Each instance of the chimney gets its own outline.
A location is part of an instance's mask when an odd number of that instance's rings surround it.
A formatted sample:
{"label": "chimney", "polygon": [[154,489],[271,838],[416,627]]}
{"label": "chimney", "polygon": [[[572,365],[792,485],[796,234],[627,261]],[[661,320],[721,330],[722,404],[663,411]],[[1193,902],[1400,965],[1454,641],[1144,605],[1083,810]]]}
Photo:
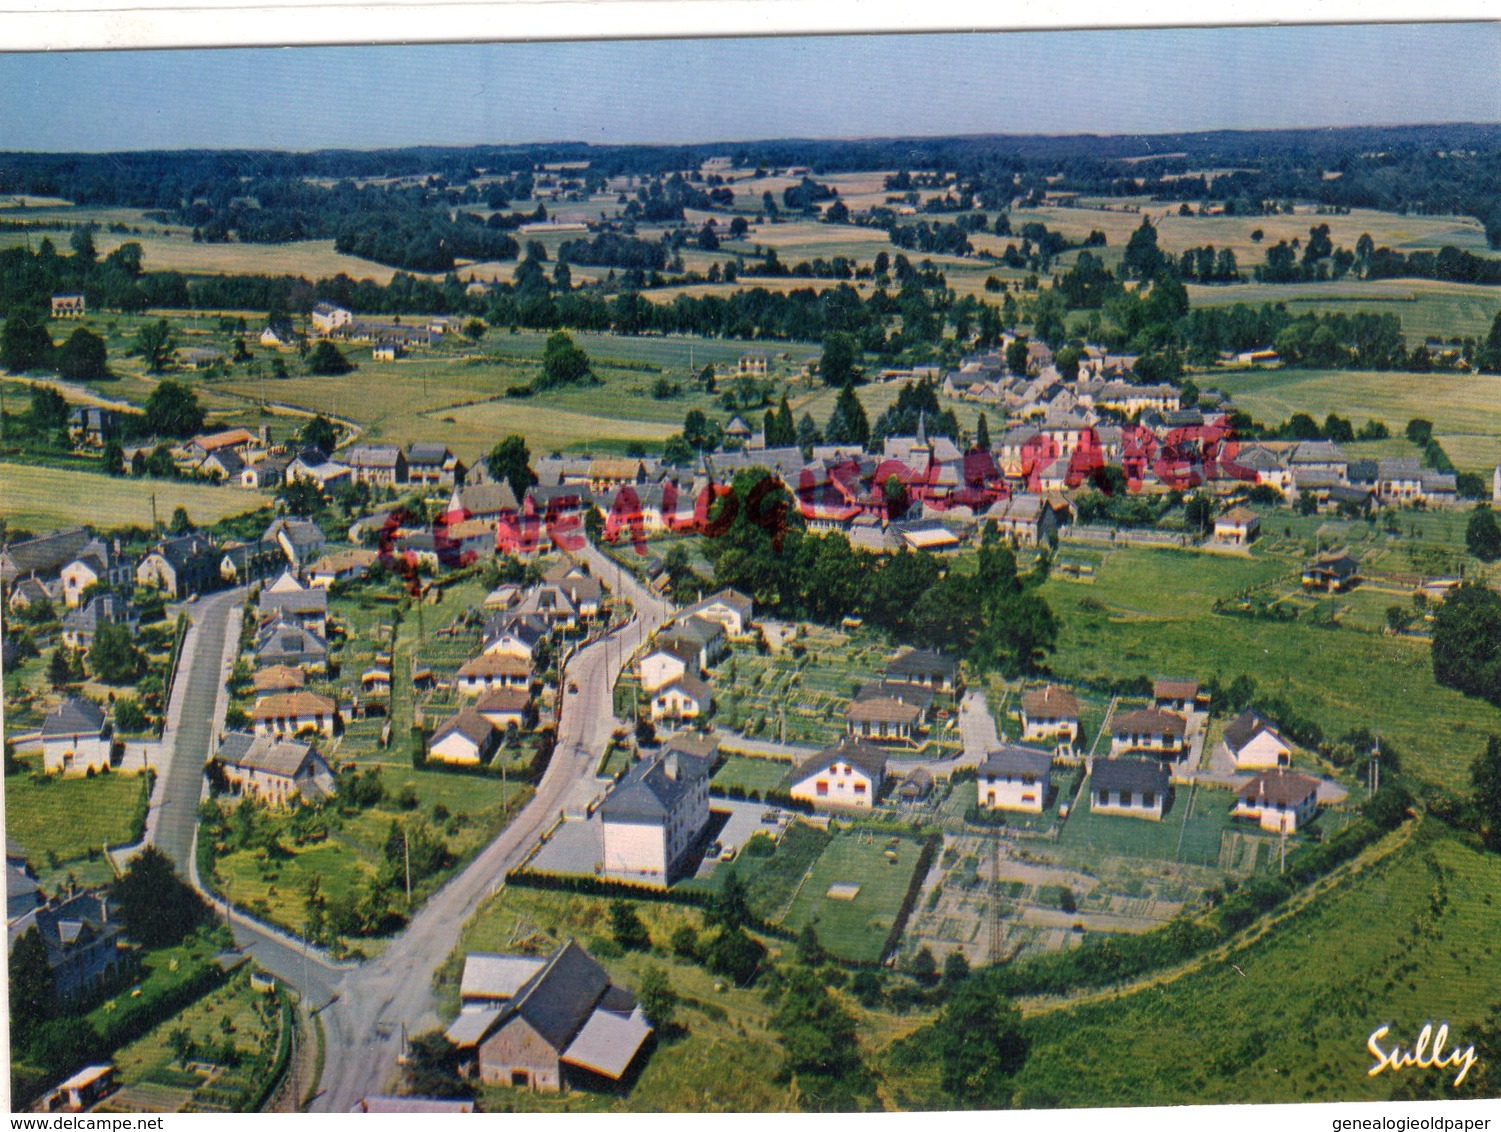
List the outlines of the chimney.
{"label": "chimney", "polygon": [[679,763],[678,752],[674,750],[668,753],[664,760],[663,766],[668,778],[674,781],[678,780],[679,770]]}

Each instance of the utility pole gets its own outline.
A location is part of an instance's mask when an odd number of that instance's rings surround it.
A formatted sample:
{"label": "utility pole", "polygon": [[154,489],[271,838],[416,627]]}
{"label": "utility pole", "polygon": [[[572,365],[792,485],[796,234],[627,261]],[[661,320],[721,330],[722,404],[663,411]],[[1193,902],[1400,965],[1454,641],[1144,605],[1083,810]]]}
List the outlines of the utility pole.
{"label": "utility pole", "polygon": [[154,491],[150,493],[150,498],[152,514],[153,534],[159,526],[156,503],[156,495]]}
{"label": "utility pole", "polygon": [[410,869],[409,836],[407,830],[403,827],[403,843],[405,867],[405,879],[406,901],[409,911],[411,906],[411,884]]}

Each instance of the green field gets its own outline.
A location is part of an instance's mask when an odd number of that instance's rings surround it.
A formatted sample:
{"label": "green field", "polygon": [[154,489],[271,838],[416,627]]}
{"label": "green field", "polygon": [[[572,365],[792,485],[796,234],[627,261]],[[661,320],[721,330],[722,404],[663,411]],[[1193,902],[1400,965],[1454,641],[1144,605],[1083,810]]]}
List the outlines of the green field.
{"label": "green field", "polygon": [[1261,692],[1285,697],[1333,737],[1363,725],[1391,740],[1405,755],[1404,769],[1420,778],[1458,787],[1467,781],[1468,767],[1490,733],[1501,733],[1501,709],[1435,684],[1426,641],[1347,630],[1323,629],[1297,622],[1273,622],[1215,615],[1209,611],[1215,598],[1232,596],[1256,582],[1286,576],[1301,565],[1301,558],[1261,556],[1238,560],[1171,550],[1116,549],[1088,587],[1052,578],[1043,589],[1061,624],[1058,651],[1050,666],[1060,677],[1111,681],[1134,675],[1230,680],[1243,673],[1253,678]]}
{"label": "green field", "polygon": [[144,820],[147,797],[144,778],[137,775],[109,774],[91,778],[50,776],[42,779],[15,773],[4,778],[6,836],[21,846],[46,888],[71,871],[86,882],[111,876],[102,852],[105,844],[115,847],[131,842],[136,825]]}
{"label": "green field", "polygon": [[787,761],[765,758],[756,758],[730,755],[715,772],[711,781],[712,789],[722,793],[736,787],[748,793],[754,791],[761,794],[780,785],[790,771],[792,764]]}
{"label": "green field", "polygon": [[[804,879],[782,923],[795,931],[811,924],[817,932],[822,945],[841,958],[860,961],[878,961],[915,871],[922,844],[914,839],[857,831],[844,831],[835,836]],[[857,883],[861,888],[853,900],[833,899],[827,894],[831,885],[842,882]],[[894,851],[895,860],[886,855]]]}
{"label": "green field", "polygon": [[1434,1097],[1475,1098],[1475,1075],[1456,1091],[1441,1074],[1416,1071],[1370,1078],[1366,1037],[1381,1024],[1393,1027],[1385,1045],[1412,1044],[1424,1022],[1448,1020],[1451,1046],[1473,1042],[1501,983],[1501,946],[1496,945],[1494,896],[1501,884],[1501,856],[1482,854],[1438,829],[1420,831],[1406,847],[1305,907],[1252,946],[1178,979],[1095,1005],[1049,1011],[1030,1020],[1031,1053],[1018,1079],[1023,1107],[1248,1103],[1387,1099],[1398,1082],[1435,1085]]}
{"label": "green field", "polygon": [[1175,788],[1174,803],[1160,822],[1096,813],[1085,803],[1069,814],[1057,842],[1057,855],[1061,861],[1085,864],[1110,856],[1214,866],[1222,865],[1222,842],[1227,831],[1241,832],[1250,840],[1266,840],[1256,835],[1254,823],[1231,821],[1230,812],[1235,800],[1232,790],[1207,787],[1192,789],[1181,785]]}
{"label": "green field", "polygon": [[[1488,474],[1501,457],[1501,376],[1439,374],[1425,375],[1289,368],[1277,370],[1216,373],[1212,382],[1229,393],[1237,405],[1265,424],[1279,424],[1295,412],[1306,412],[1322,421],[1330,410],[1350,417],[1357,427],[1369,418],[1383,420],[1398,437],[1409,419],[1420,418],[1433,421],[1436,434],[1447,450],[1454,439],[1465,438],[1450,455],[1461,469]],[[1405,454],[1418,454],[1411,448]]]}
{"label": "green field", "polygon": [[66,469],[0,463],[0,513],[11,526],[39,530],[78,524],[91,524],[102,527],[132,525],[150,528],[153,519],[152,495],[158,518],[165,523],[178,505],[185,508],[195,525],[209,525],[225,517],[238,515],[269,506],[269,497],[258,492],[229,487],[162,481],[140,481]]}

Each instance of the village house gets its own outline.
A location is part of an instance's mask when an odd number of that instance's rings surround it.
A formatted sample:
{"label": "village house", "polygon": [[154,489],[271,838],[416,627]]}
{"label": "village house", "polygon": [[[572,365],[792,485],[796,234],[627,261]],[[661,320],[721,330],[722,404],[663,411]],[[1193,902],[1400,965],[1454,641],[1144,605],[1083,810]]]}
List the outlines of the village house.
{"label": "village house", "polygon": [[445,444],[433,442],[417,442],[407,446],[406,459],[408,482],[421,485],[454,488],[463,483],[467,473],[467,467]]}
{"label": "village house", "polygon": [[500,742],[501,734],[490,720],[481,714],[472,706],[466,706],[442,724],[434,733],[428,747],[427,758],[449,764],[479,766],[489,762]]}
{"label": "village house", "polygon": [[1164,817],[1170,788],[1169,774],[1165,766],[1153,759],[1111,758],[1095,760],[1092,769],[1089,794],[1091,812],[1160,820]]}
{"label": "village house", "polygon": [[712,710],[712,699],[709,686],[700,678],[689,671],[670,680],[652,693],[651,704],[651,717],[654,722],[695,720],[707,715]]}
{"label": "village house", "polygon": [[232,449],[227,448],[210,454],[195,468],[199,475],[216,482],[233,483],[239,482],[244,470],[247,465],[241,456]]}
{"label": "village house", "polygon": [[231,731],[222,740],[215,755],[227,783],[236,794],[251,796],[268,805],[282,807],[303,803],[318,803],[336,792],[336,781],[332,771],[315,746],[307,742]]}
{"label": "village house", "polygon": [[1055,742],[1059,747],[1071,750],[1080,738],[1080,712],[1077,698],[1065,689],[1050,684],[1040,688],[1024,690],[1021,699],[1022,742]]}
{"label": "village house", "polygon": [[849,736],[880,743],[915,744],[921,713],[918,707],[888,696],[874,696],[852,702],[845,710],[846,729]]}
{"label": "village house", "polygon": [[258,600],[257,613],[262,622],[278,620],[295,623],[325,638],[328,634],[328,591],[322,588],[304,587],[289,568],[274,582],[262,591]]}
{"label": "village house", "polygon": [[45,950],[47,964],[53,975],[55,996],[62,1003],[74,1002],[115,984],[130,960],[131,951],[124,938],[124,925],[106,898],[105,890],[74,890],[71,880],[53,898],[30,909],[7,924],[8,951],[13,951],[16,942],[34,927],[39,933]]}
{"label": "village house", "polygon": [[280,486],[284,481],[290,461],[286,457],[268,455],[253,463],[248,464],[240,471],[237,481],[241,488],[253,490],[267,490]]}
{"label": "village house", "polygon": [[521,730],[526,724],[530,700],[528,690],[513,688],[498,688],[479,695],[472,708],[502,734],[511,725]]}
{"label": "village house", "polygon": [[58,577],[64,606],[71,609],[79,605],[86,589],[95,584],[128,589],[131,583],[131,564],[121,555],[118,539],[112,544],[100,538],[92,538],[75,553],[59,570]]}
{"label": "village house", "polygon": [[990,751],[977,769],[977,800],[979,808],[1041,813],[1048,805],[1051,786],[1051,758],[1049,752],[1008,744]]}
{"label": "village house", "polygon": [[1050,539],[1060,526],[1060,516],[1066,520],[1068,513],[1067,505],[1057,506],[1049,496],[1020,492],[995,502],[980,517],[986,521],[995,521],[1000,536],[1013,540],[1018,546],[1035,546]]}
{"label": "village house", "polygon": [[700,669],[710,667],[728,653],[727,637],[723,623],[695,616],[678,617],[658,639],[658,643],[693,654]]}
{"label": "village house", "polygon": [[112,728],[102,708],[92,701],[81,697],[69,697],[45,717],[39,732],[45,772],[49,774],[81,775],[106,769],[111,765],[113,747]]}
{"label": "village house", "polygon": [[602,832],[603,870],[609,876],[663,887],[697,863],[695,850],[710,819],[709,786],[711,759],[672,746],[634,762],[617,783],[612,786],[597,810]]}
{"label": "village house", "polygon": [[372,361],[394,361],[405,354],[405,347],[402,343],[391,340],[382,340],[376,342],[372,348]]}
{"label": "village house", "polygon": [[295,346],[297,338],[296,332],[290,319],[279,318],[269,321],[260,333],[258,340],[261,346],[268,349],[287,349]]}
{"label": "village house", "polygon": [[1328,555],[1319,558],[1308,564],[1302,571],[1301,584],[1305,589],[1317,589],[1331,594],[1343,592],[1355,584],[1359,576],[1359,563],[1350,555]]}
{"label": "village house", "polygon": [[354,482],[377,486],[393,486],[406,484],[408,480],[408,465],[406,456],[401,449],[393,445],[360,445],[350,448],[344,455],[344,461],[349,466]]}
{"label": "village house", "polygon": [[794,769],[784,782],[793,799],[810,802],[817,808],[849,808],[872,809],[886,779],[886,755],[880,748],[857,738],[846,735]]}
{"label": "village house", "polygon": [[638,673],[641,686],[646,693],[653,693],[687,674],[697,675],[699,671],[697,653],[669,642],[662,642],[648,649],[638,662]]}
{"label": "village house", "polygon": [[253,543],[228,545],[222,548],[219,560],[219,578],[221,583],[228,586],[246,585],[259,581],[263,581],[285,568],[285,559],[281,550],[276,544],[257,541]]}
{"label": "village house", "polygon": [[1237,506],[1223,513],[1215,519],[1214,536],[1216,540],[1242,546],[1249,545],[1259,534],[1259,516],[1248,508]]}
{"label": "village house", "polygon": [[378,551],[361,548],[350,548],[333,552],[320,558],[308,567],[306,577],[309,586],[326,590],[339,583],[363,578],[379,559]]}
{"label": "village house", "polygon": [[[515,516],[519,510],[519,504],[509,484],[505,482],[466,482],[456,485],[450,499],[447,513],[452,521],[454,517],[498,520],[505,516]],[[483,469],[482,463],[476,469]],[[466,474],[466,481],[472,477]]]}
{"label": "village house", "polygon": [[500,654],[483,654],[466,662],[458,670],[458,691],[464,695],[476,695],[498,688],[528,688],[531,681],[531,662],[516,656]]}
{"label": "village house", "polygon": [[1224,727],[1221,744],[1224,752],[1234,763],[1236,769],[1251,769],[1285,767],[1291,763],[1291,747],[1269,721],[1254,711],[1245,711]]}
{"label": "village house", "polygon": [[1274,833],[1293,833],[1313,819],[1317,811],[1317,794],[1319,785],[1318,780],[1281,768],[1261,773],[1237,791],[1237,800],[1232,811],[1233,816],[1255,819],[1263,830]]}
{"label": "village house", "polygon": [[181,599],[217,588],[221,580],[219,555],[205,538],[198,534],[188,534],[162,541],[142,558],[136,568],[136,584],[141,587],[162,589],[171,597]]}
{"label": "village house", "polygon": [[766,377],[769,367],[769,358],[765,353],[757,352],[748,352],[738,357],[735,373],[736,377]]}
{"label": "village house", "polygon": [[884,677],[888,682],[914,684],[928,687],[939,693],[954,693],[958,685],[959,675],[959,663],[932,650],[910,649],[900,654],[887,664]]}
{"label": "village house", "polygon": [[347,464],[333,460],[316,448],[309,448],[294,456],[285,469],[284,478],[287,483],[305,480],[315,483],[324,493],[343,483],[353,482],[353,471]]}
{"label": "village house", "polygon": [[110,439],[121,439],[123,432],[120,413],[115,410],[93,406],[79,406],[70,411],[68,419],[69,438],[75,445],[100,448]]}
{"label": "village house", "polygon": [[293,571],[299,574],[322,554],[327,540],[319,524],[308,520],[282,516],[277,518],[266,528],[261,537],[263,542],[274,544],[281,550]]}
{"label": "village house", "polygon": [[353,321],[353,315],[350,310],[326,301],[318,301],[314,306],[310,314],[310,322],[313,329],[323,336],[327,336],[342,328],[349,326]]}
{"label": "village house", "polygon": [[86,296],[82,293],[55,293],[51,297],[50,309],[52,318],[83,318],[86,314]]}
{"label": "village house", "polygon": [[332,739],[342,730],[342,720],[337,704],[330,698],[303,690],[266,695],[257,700],[251,713],[255,734],[278,737],[299,735],[305,732],[316,731]]}
{"label": "village house", "polygon": [[183,453],[188,462],[194,466],[199,466],[210,455],[227,451],[233,452],[239,457],[243,457],[256,440],[255,434],[242,427],[193,437],[184,446]]}
{"label": "village house", "polygon": [[256,666],[294,667],[307,672],[321,672],[327,669],[329,645],[323,636],[299,623],[291,615],[278,613],[257,628],[254,639],[253,650]]}
{"label": "village house", "polygon": [[[461,1062],[482,1084],[508,1086],[542,1092],[561,1092],[573,1080],[588,1085],[623,1079],[653,1031],[631,993],[611,983],[607,972],[571,937],[506,997],[505,984],[490,990],[490,1004],[462,1011],[445,1035],[459,1051]],[[499,979],[502,984],[514,977],[511,970],[500,970]],[[472,988],[481,982],[478,975],[469,981]]]}
{"label": "village house", "polygon": [[1186,719],[1178,713],[1152,708],[1126,712],[1113,718],[1111,725],[1111,756],[1139,752],[1149,753],[1177,761],[1186,755]]}
{"label": "village house", "polygon": [[1197,681],[1190,681],[1163,679],[1153,681],[1152,692],[1154,707],[1163,712],[1177,713],[1185,716],[1200,709],[1199,698],[1200,686]]}
{"label": "village house", "polygon": [[485,622],[482,652],[488,654],[515,656],[530,661],[534,656],[538,645],[550,636],[550,629],[541,619],[535,616],[504,611]]}
{"label": "village house", "polygon": [[120,1087],[116,1067],[111,1063],[97,1063],[83,1067],[48,1092],[39,1106],[41,1110],[49,1113],[58,1112],[79,1113],[89,1111],[106,1099]]}
{"label": "village house", "polygon": [[87,527],[75,526],[60,529],[20,541],[9,541],[0,551],[0,582],[8,589],[20,579],[33,578],[42,583],[52,583],[56,581],[62,568],[96,541],[96,537]]}
{"label": "village house", "polygon": [[62,618],[62,639],[70,647],[87,649],[91,646],[101,626],[108,624],[125,625],[134,638],[139,624],[139,616],[135,609],[124,599],[111,592],[95,594],[85,605],[68,611]]}

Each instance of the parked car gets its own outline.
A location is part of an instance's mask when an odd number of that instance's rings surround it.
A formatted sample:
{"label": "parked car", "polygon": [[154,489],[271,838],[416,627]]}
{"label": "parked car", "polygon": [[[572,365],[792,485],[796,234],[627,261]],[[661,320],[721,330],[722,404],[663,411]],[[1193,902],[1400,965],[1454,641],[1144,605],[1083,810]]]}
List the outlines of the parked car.
{"label": "parked car", "polygon": [[723,849],[718,858],[724,862],[734,861],[736,854],[736,848],[733,846],[728,846]]}
{"label": "parked car", "polygon": [[722,843],[716,841],[709,844],[705,851],[705,858],[714,858],[719,857],[723,849]]}

